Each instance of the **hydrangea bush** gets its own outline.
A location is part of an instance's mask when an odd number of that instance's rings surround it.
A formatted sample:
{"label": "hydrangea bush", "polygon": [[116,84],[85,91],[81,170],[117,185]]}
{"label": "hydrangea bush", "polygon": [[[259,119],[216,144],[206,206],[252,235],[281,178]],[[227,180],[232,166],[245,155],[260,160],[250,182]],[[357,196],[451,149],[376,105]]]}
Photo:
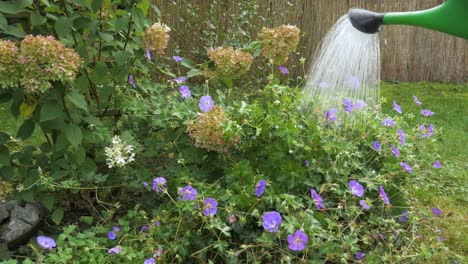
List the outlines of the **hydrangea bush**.
{"label": "hydrangea bush", "polygon": [[[12,115],[23,122],[17,134],[0,137],[0,170],[1,180],[10,182],[16,187],[12,198],[41,202],[50,213],[50,220],[57,225],[64,225],[60,232],[41,231],[42,235],[28,244],[31,250],[23,263],[97,262],[102,263],[207,263],[276,262],[345,263],[362,260],[370,263],[430,260],[432,255],[444,246],[437,234],[419,234],[421,228],[437,220],[443,213],[433,209],[432,213],[419,210],[407,192],[423,169],[436,169],[441,166],[432,144],[439,131],[430,122],[430,112],[421,112],[429,120],[424,124],[414,124],[411,117],[394,101],[395,115],[386,115],[362,102],[345,101],[331,109],[303,108],[301,88],[284,85],[284,79],[273,75],[252,95],[234,98],[225,96],[226,90],[205,82],[196,82],[193,77],[201,78],[205,65],[196,65],[189,59],[174,55],[163,57],[171,31],[160,22],[155,24],[146,17],[154,7],[147,1],[123,1],[117,5],[107,1],[49,1],[37,5],[24,5],[36,15],[31,37],[2,29],[3,33],[26,39],[42,40],[48,48],[30,57],[38,60],[51,52],[42,71],[55,64],[47,85],[32,89],[20,80],[13,81],[7,74],[22,65],[21,50],[13,37],[0,52],[18,49],[18,58],[0,62],[12,65],[0,67],[1,99],[11,103]],[[264,54],[276,63],[282,63],[297,46],[299,33],[294,26],[283,26],[260,33]],[[223,47],[224,52],[210,59],[217,65],[212,73],[224,78],[247,78],[246,72],[255,57],[254,50],[239,51]],[[43,135],[39,144],[27,140],[36,129]],[[51,30],[55,37],[41,37]],[[17,137],[22,144],[12,146]],[[51,12],[57,19],[50,19]]]}

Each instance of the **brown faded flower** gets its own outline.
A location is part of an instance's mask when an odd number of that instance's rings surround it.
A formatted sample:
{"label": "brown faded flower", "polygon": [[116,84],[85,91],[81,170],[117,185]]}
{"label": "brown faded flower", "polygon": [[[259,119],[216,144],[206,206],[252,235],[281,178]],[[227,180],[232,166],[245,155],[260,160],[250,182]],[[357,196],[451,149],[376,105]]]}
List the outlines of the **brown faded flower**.
{"label": "brown faded flower", "polygon": [[289,25],[284,25],[274,28],[263,28],[259,34],[259,38],[263,43],[263,50],[262,55],[270,59],[276,64],[281,64],[286,62],[290,54],[295,51],[300,39],[300,29],[295,26]]}
{"label": "brown faded flower", "polygon": [[187,127],[187,131],[189,135],[193,140],[196,147],[203,148],[210,151],[223,152],[227,152],[239,140],[236,135],[229,137],[226,136],[222,125],[230,121],[223,110],[220,106],[215,106],[211,111],[202,113],[196,119],[189,122]]}
{"label": "brown faded flower", "polygon": [[165,49],[167,48],[170,37],[169,33],[171,29],[167,25],[157,22],[147,29],[144,34],[143,38],[145,49],[151,52],[161,55],[165,53]]}
{"label": "brown faded flower", "polygon": [[0,40],[0,88],[14,87],[18,85],[19,76],[18,61],[19,52],[18,48],[15,43],[8,40]]}
{"label": "brown faded flower", "polygon": [[215,64],[215,69],[211,70],[205,69],[205,75],[209,78],[213,79],[228,80],[234,80],[239,78],[248,71],[252,63],[253,59],[252,55],[250,53],[232,48],[233,47],[219,47],[217,48],[211,48],[208,52],[209,59]]}

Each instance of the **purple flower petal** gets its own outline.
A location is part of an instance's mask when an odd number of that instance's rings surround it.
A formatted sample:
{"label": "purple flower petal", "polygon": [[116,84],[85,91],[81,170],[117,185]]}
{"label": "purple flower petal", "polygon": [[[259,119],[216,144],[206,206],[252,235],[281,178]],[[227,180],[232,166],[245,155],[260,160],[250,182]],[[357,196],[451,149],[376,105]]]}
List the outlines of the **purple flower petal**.
{"label": "purple flower petal", "polygon": [[267,184],[266,180],[262,179],[256,184],[255,190],[255,194],[258,198],[259,197],[264,193],[266,186],[266,182]]}
{"label": "purple flower petal", "polygon": [[172,57],[175,62],[178,63],[183,61],[183,58],[179,56],[174,56]]}
{"label": "purple flower petal", "polygon": [[395,102],[397,101],[393,101],[393,109],[397,112],[401,114],[402,114],[402,110],[400,106]]}
{"label": "purple flower petal", "polygon": [[333,108],[330,109],[330,110],[326,112],[325,119],[326,123],[327,123],[331,121],[336,122],[337,120],[337,109]]}
{"label": "purple flower petal", "polygon": [[292,235],[288,235],[287,239],[289,244],[289,249],[293,251],[300,251],[304,250],[308,242],[308,235],[300,230],[296,230],[294,234]]}
{"label": "purple flower petal", "polygon": [[215,198],[206,198],[204,201],[203,210],[203,214],[206,216],[213,216],[217,213],[217,209],[218,203]]}
{"label": "purple flower petal", "polygon": [[400,152],[398,148],[397,148],[393,145],[391,145],[392,152],[394,155],[394,156],[398,158],[400,156]]}
{"label": "purple flower petal", "polygon": [[191,92],[188,86],[184,85],[180,87],[179,91],[182,97],[186,99],[191,97]]}
{"label": "purple flower petal", "polygon": [[264,219],[263,220],[262,224],[265,230],[269,231],[270,232],[276,232],[279,228],[282,222],[282,218],[280,214],[278,212],[274,211],[272,211],[265,213],[262,218]]}
{"label": "purple flower petal", "polygon": [[163,177],[158,177],[153,180],[153,185],[152,190],[158,192],[164,192],[164,191],[167,187],[167,182],[165,178]]}
{"label": "purple flower petal", "polygon": [[111,240],[115,240],[116,238],[116,233],[113,231],[109,231],[107,234],[107,235],[110,241]]}
{"label": "purple flower petal", "polygon": [[346,112],[348,113],[352,112],[354,108],[353,109],[353,105],[350,98],[345,98],[343,101],[344,107]]}
{"label": "purple flower petal", "polygon": [[352,194],[358,197],[362,197],[364,194],[364,189],[362,185],[356,181],[354,180],[353,180],[349,182],[349,187]]}
{"label": "purple flower petal", "polygon": [[381,146],[378,141],[374,141],[373,145],[373,149],[376,151],[380,151],[381,147]]}
{"label": "purple flower petal", "polygon": [[146,259],[143,264],[155,264],[156,262],[154,258],[148,258],[150,259]]}
{"label": "purple flower petal", "polygon": [[401,222],[407,222],[408,218],[408,210],[404,210],[402,213],[401,220]]}
{"label": "purple flower petal", "polygon": [[198,193],[196,189],[189,185],[186,186],[179,190],[179,196],[180,194],[179,200],[189,201],[193,201],[195,200]]}
{"label": "purple flower petal", "polygon": [[114,247],[108,250],[108,253],[111,254],[117,254],[121,252],[122,248],[119,246],[115,246],[117,247]]}
{"label": "purple flower petal", "polygon": [[283,66],[279,66],[279,68],[282,73],[282,74],[286,75],[290,73],[289,72],[287,68]]}
{"label": "purple flower petal", "polygon": [[440,215],[441,217],[442,211],[440,208],[431,208],[431,210],[433,214],[434,215],[439,217]]}
{"label": "purple flower petal", "polygon": [[370,209],[370,205],[368,204],[366,200],[360,200],[359,203],[365,210],[369,210]]}
{"label": "purple flower petal", "polygon": [[365,254],[362,252],[358,252],[355,254],[355,258],[359,260],[365,257]]}
{"label": "purple flower petal", "polygon": [[214,106],[214,101],[212,100],[211,96],[207,95],[205,96],[203,96],[200,98],[199,107],[203,112],[209,112]]}
{"label": "purple flower petal", "polygon": [[149,49],[146,49],[146,58],[149,60],[151,60],[152,56],[151,57],[151,53]]}
{"label": "purple flower petal", "polygon": [[128,77],[130,85],[131,84],[135,89],[136,87],[136,83],[133,75],[129,75]]}
{"label": "purple flower petal", "polygon": [[427,110],[421,110],[421,114],[424,116],[433,116],[434,114],[435,113],[431,111],[426,109]]}
{"label": "purple flower petal", "polygon": [[177,84],[181,84],[186,81],[187,78],[184,76],[180,76],[182,77],[179,77],[172,80]]}
{"label": "purple flower petal", "polygon": [[395,126],[395,124],[394,120],[390,118],[387,118],[385,119],[380,123],[384,126],[393,127]]}
{"label": "purple flower petal", "polygon": [[380,197],[385,204],[390,205],[390,201],[383,187],[384,186],[379,186],[379,191]]}
{"label": "purple flower petal", "polygon": [[400,164],[405,171],[409,173],[412,173],[412,169],[410,165],[404,162],[400,162]]}
{"label": "purple flower petal", "polygon": [[422,104],[416,96],[413,96],[413,99],[415,103],[419,106],[423,105]]}
{"label": "purple flower petal", "polygon": [[40,246],[45,249],[48,250],[49,250],[56,247],[56,243],[55,240],[49,237],[45,236],[38,236],[36,240],[39,245]]}
{"label": "purple flower petal", "polygon": [[319,194],[313,189],[311,189],[310,192],[311,192],[311,196],[315,203],[317,211],[318,210],[326,209],[326,208],[323,203],[323,200]]}
{"label": "purple flower petal", "polygon": [[433,167],[436,168],[441,168],[442,167],[440,161],[439,162],[438,160],[434,162]]}

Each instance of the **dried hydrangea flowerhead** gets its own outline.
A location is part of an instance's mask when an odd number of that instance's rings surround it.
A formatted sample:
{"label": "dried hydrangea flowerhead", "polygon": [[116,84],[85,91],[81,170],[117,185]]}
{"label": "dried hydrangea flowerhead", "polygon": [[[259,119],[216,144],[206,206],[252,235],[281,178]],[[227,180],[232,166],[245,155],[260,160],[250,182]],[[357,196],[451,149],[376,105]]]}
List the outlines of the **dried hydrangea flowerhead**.
{"label": "dried hydrangea flowerhead", "polygon": [[105,154],[107,158],[106,161],[109,168],[118,167],[120,168],[131,162],[135,160],[135,154],[133,151],[133,146],[123,142],[117,135],[112,139],[112,143],[111,147],[105,147]]}
{"label": "dried hydrangea flowerhead", "polygon": [[161,55],[165,53],[165,49],[167,48],[170,37],[169,33],[171,29],[166,25],[162,23],[158,22],[147,29],[144,34],[143,39],[146,51],[152,52],[156,54]]}
{"label": "dried hydrangea flowerhead", "polygon": [[240,139],[235,135],[229,138],[225,135],[224,130],[222,125],[228,123],[229,119],[223,110],[220,106],[215,106],[208,112],[200,113],[196,120],[189,121],[186,131],[193,140],[196,147],[203,148],[210,151],[222,152],[226,152]]}
{"label": "dried hydrangea flowerhead", "polygon": [[22,74],[20,78],[21,85],[31,92],[37,91],[43,92],[52,87],[49,81],[70,81],[74,79],[79,68],[83,65],[83,61],[73,49],[68,48],[61,42],[55,39],[51,36],[37,36],[27,35],[21,43],[20,55],[18,60]]}
{"label": "dried hydrangea flowerhead", "polygon": [[276,64],[281,64],[286,62],[289,55],[295,51],[299,42],[300,36],[300,29],[295,26],[289,25],[284,25],[274,28],[263,28],[259,34],[259,38],[263,43],[263,50],[262,54],[266,57],[271,60]]}
{"label": "dried hydrangea flowerhead", "polygon": [[208,50],[208,54],[210,61],[214,62],[215,66],[214,70],[205,69],[205,76],[212,79],[224,80],[227,79],[234,80],[239,78],[249,70],[251,65],[253,61],[253,57],[250,53],[232,48],[233,47],[220,47],[216,48],[212,48]]}
{"label": "dried hydrangea flowerhead", "polygon": [[0,88],[17,87],[19,79],[19,73],[18,62],[19,50],[15,43],[8,40],[0,40]]}

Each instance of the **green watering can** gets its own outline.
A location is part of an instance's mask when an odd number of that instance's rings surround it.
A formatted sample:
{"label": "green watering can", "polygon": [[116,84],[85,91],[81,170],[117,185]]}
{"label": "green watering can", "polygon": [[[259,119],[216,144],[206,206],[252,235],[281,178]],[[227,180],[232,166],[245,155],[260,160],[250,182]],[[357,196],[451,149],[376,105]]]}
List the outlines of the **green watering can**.
{"label": "green watering can", "polygon": [[468,40],[468,0],[446,0],[443,4],[427,10],[411,12],[377,13],[362,9],[353,8],[348,11],[348,17],[355,28],[365,33],[375,33],[379,31],[381,25],[411,25],[430,29],[442,32],[463,38]]}

